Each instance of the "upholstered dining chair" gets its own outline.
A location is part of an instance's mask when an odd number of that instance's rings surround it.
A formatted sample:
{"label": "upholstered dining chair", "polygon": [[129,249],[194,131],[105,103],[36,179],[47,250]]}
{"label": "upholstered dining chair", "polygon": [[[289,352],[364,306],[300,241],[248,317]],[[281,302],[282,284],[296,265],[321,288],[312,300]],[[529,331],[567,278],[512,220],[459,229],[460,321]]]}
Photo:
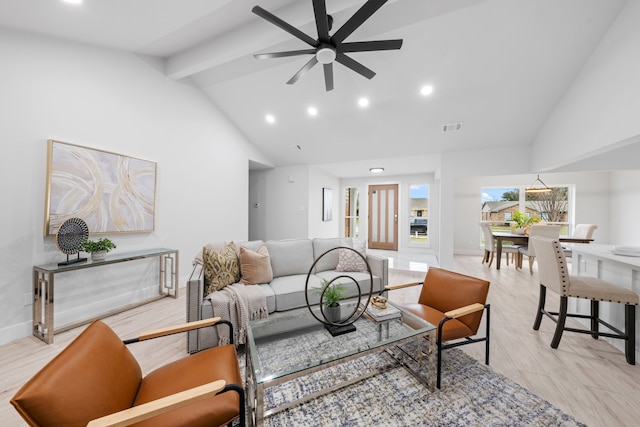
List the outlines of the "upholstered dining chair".
{"label": "upholstered dining chair", "polygon": [[[538,236],[556,239],[559,239],[561,225],[533,224],[531,227],[529,234],[529,243],[532,237]],[[533,274],[533,266],[535,259],[535,248],[530,244],[519,248],[518,268],[522,268],[522,264],[523,256],[527,256],[528,258],[530,274]]]}
{"label": "upholstered dining chair", "polygon": [[[576,224],[574,231],[571,236],[572,238],[587,239],[592,239],[594,231],[597,229],[597,225],[593,224]],[[564,254],[565,252],[565,257],[572,257],[572,249],[569,247],[563,246]]]}
{"label": "upholstered dining chair", "polygon": [[123,425],[148,426],[215,426],[226,425],[238,418],[241,426],[245,424],[244,394],[236,350],[233,344],[211,348],[166,364],[143,377],[140,366],[126,345],[135,342],[226,322],[225,327],[231,327],[231,323],[215,318],[144,333],[138,337],[124,342],[102,321],[94,321],[71,343],[21,387],[10,402],[30,426],[119,426]]}
{"label": "upholstered dining chair", "polygon": [[[413,286],[423,285],[417,302],[401,304],[404,309],[437,327],[437,374],[436,383],[437,389],[441,387],[442,350],[478,342],[485,342],[485,363],[489,365],[490,311],[490,305],[486,303],[490,282],[481,279],[434,267],[429,267],[423,282],[416,282],[398,285],[389,285],[384,288],[389,291]],[[476,337],[479,329],[484,311],[486,311],[486,330],[483,337]]]}
{"label": "upholstered dining chair", "polygon": [[[558,348],[563,331],[568,331],[589,334],[595,339],[601,336],[625,340],[625,351],[626,359],[629,364],[635,365],[635,313],[639,300],[638,294],[633,291],[598,278],[583,276],[573,276],[569,274],[564,253],[558,240],[540,237],[531,237],[530,242],[535,248],[536,256],[538,260],[540,288],[539,302],[533,329],[538,331],[543,315],[552,319],[557,324],[551,344],[552,348]],[[625,308],[625,331],[623,332],[599,318],[599,301],[624,304]],[[581,298],[591,300],[590,315],[574,314],[568,313],[568,298]],[[560,307],[558,312],[548,312],[545,308],[546,291],[548,287],[560,295]],[[576,317],[590,320],[590,329],[580,329],[565,326],[566,317]],[[603,325],[615,333],[600,332],[599,325]]]}
{"label": "upholstered dining chair", "polygon": [[[488,267],[491,267],[496,251],[496,243],[490,225],[484,222],[479,223],[483,233],[484,247],[484,253],[482,261],[483,264],[488,262]],[[518,255],[518,246],[512,245],[502,245],[502,252],[505,253],[507,265],[509,264],[509,254],[512,254],[512,262],[517,266],[516,259]]]}

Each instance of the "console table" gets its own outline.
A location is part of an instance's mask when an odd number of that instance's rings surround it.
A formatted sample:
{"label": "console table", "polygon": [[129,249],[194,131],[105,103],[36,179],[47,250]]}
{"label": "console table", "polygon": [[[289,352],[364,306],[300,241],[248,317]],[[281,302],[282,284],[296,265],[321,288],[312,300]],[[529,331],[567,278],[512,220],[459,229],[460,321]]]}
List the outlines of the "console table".
{"label": "console table", "polygon": [[[66,265],[50,264],[33,267],[33,335],[50,345],[53,341],[54,333],[61,332],[90,322],[96,319],[106,317],[159,299],[167,296],[178,297],[179,261],[179,251],[174,249],[156,248],[126,253],[119,253],[108,256],[106,260],[81,262],[74,264]],[[56,274],[67,273],[83,269],[103,266],[148,258],[158,258],[159,268],[159,296],[110,311],[99,316],[74,323],[54,330],[54,279]]]}

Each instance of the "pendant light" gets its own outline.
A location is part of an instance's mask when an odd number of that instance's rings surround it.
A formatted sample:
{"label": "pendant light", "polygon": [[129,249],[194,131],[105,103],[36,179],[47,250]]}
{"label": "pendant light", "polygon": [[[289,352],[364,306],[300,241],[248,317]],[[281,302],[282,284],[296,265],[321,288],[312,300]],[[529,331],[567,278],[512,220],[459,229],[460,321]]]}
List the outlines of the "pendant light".
{"label": "pendant light", "polygon": [[545,193],[553,191],[552,188],[548,187],[540,178],[538,173],[536,180],[527,188],[525,190],[526,193]]}

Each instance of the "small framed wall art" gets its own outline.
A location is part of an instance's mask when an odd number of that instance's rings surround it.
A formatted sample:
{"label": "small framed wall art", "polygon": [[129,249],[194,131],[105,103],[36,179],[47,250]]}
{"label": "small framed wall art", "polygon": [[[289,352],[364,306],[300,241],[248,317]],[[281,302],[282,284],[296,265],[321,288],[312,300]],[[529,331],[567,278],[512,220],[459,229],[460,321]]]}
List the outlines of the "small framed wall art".
{"label": "small framed wall art", "polygon": [[86,222],[91,233],[117,233],[150,232],[155,229],[156,162],[127,156],[120,154],[53,140],[48,140],[44,236],[56,235],[61,224],[69,218],[80,218]]}
{"label": "small framed wall art", "polygon": [[322,198],[322,205],[323,209],[322,214],[322,221],[332,221],[332,189],[328,188],[323,188]]}

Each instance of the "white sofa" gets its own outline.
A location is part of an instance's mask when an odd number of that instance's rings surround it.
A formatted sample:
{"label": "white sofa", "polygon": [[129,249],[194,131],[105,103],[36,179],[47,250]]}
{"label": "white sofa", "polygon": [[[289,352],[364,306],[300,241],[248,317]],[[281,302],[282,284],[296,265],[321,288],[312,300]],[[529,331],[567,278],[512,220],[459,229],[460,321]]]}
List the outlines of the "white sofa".
{"label": "white sofa", "polygon": [[[339,250],[330,250],[340,246],[353,247],[354,241],[349,238],[317,238],[310,239],[234,242],[237,249],[241,246],[254,251],[264,244],[268,249],[273,276],[272,282],[246,286],[258,286],[266,298],[267,310],[270,317],[294,310],[308,310],[306,306],[305,287],[307,275],[317,258],[329,251],[314,267],[309,279],[309,288],[321,288],[323,279],[330,280],[340,275],[346,275],[359,282],[361,292],[367,296],[370,288],[370,276],[368,272],[336,272],[339,256]],[[187,285],[187,321],[194,321],[214,317],[211,299],[215,297],[215,292],[205,295],[202,267],[196,264]],[[205,328],[188,333],[188,351],[192,353],[217,345],[217,334],[214,328]],[[367,254],[366,259],[373,277],[373,292],[377,293],[388,284],[388,260]],[[349,279],[340,279],[341,283],[346,284],[348,298],[358,297],[358,286]],[[308,296],[311,304],[317,304],[320,298],[317,292],[309,292]],[[225,242],[217,242],[207,245],[213,248],[221,248],[225,246]]]}

